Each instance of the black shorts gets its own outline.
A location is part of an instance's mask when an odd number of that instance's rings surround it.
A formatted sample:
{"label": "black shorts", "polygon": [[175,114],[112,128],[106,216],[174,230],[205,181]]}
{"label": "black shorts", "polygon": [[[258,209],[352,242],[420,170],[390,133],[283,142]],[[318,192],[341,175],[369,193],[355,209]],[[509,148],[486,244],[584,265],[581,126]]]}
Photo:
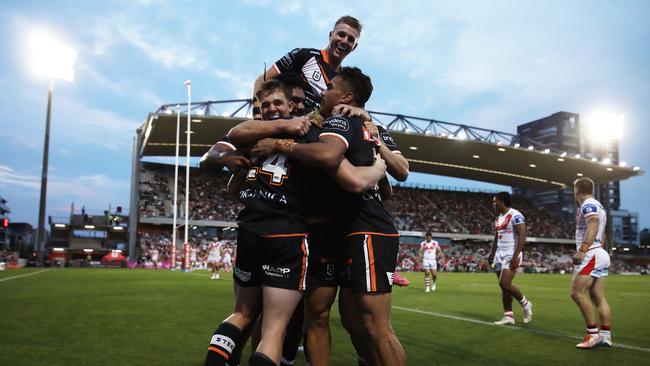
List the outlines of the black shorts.
{"label": "black shorts", "polygon": [[265,286],[295,290],[305,290],[308,264],[309,245],[306,234],[256,235],[244,230],[239,230],[237,242],[237,252],[233,275],[236,282],[242,286]]}
{"label": "black shorts", "polygon": [[349,286],[353,292],[380,293],[388,293],[392,291],[393,277],[396,266],[399,243],[399,234],[388,234],[367,232],[349,234],[345,239],[345,256],[341,286]]}
{"label": "black shorts", "polygon": [[309,256],[308,285],[309,288],[325,286],[330,287],[338,286],[338,275],[343,252],[343,236],[329,224],[314,225],[309,227],[309,237],[310,251]]}

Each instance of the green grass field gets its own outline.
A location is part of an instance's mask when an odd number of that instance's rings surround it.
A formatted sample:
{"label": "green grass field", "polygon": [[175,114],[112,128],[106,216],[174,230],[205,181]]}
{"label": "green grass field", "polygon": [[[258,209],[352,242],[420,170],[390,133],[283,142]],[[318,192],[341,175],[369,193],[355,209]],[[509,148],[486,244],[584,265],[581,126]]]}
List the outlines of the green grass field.
{"label": "green grass field", "polygon": [[[232,281],[229,275],[223,275],[221,280],[210,280],[207,272],[180,273],[167,271],[105,269],[23,269],[0,272],[0,365],[201,365],[209,339],[215,327],[232,309]],[[494,274],[440,274],[436,293],[423,293],[422,273],[406,273],[412,286],[394,289],[393,325],[406,351],[409,365],[609,365],[613,364],[650,365],[650,276],[613,276],[607,279],[607,295],[614,313],[612,325],[615,347],[610,349],[578,350],[573,347],[582,335],[584,326],[578,311],[568,295],[571,276],[519,274],[515,281],[534,304],[535,319],[526,326],[521,321],[521,309],[517,306],[515,313],[518,323],[516,327],[500,327],[489,324],[501,317],[500,296]],[[335,311],[331,324],[333,336],[333,365],[356,365],[351,344],[340,324],[338,315]],[[304,365],[304,358],[300,353],[296,365]]]}

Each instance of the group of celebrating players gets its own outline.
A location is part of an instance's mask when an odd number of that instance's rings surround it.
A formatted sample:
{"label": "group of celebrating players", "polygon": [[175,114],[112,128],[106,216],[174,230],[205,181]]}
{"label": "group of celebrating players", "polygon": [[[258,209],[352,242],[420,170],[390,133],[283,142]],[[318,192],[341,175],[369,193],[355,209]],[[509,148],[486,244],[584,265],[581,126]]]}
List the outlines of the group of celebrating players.
{"label": "group of celebrating players", "polygon": [[[329,36],[328,46],[324,50],[306,48],[294,49],[276,62],[255,81],[255,119],[243,122],[234,128],[204,155],[200,165],[211,168],[227,166],[233,174],[228,185],[228,193],[237,197],[245,205],[238,217],[237,254],[233,273],[235,298],[234,310],[217,328],[210,341],[204,365],[239,365],[243,346],[250,335],[253,342],[250,365],[292,365],[301,339],[311,365],[329,365],[331,340],[328,316],[338,291],[341,320],[356,350],[360,365],[406,365],[406,356],[390,322],[391,300],[399,242],[399,235],[391,216],[381,203],[393,194],[385,173],[400,181],[407,180],[409,165],[386,130],[373,124],[364,108],[373,91],[371,79],[356,67],[341,67],[342,60],[357,47],[362,28],[358,20],[348,15],[337,20]],[[526,322],[532,319],[532,305],[511,282],[521,257],[525,236],[522,215],[509,207],[509,196],[497,195],[494,205],[500,215],[496,226],[495,245],[492,251],[503,293],[505,316],[512,318],[512,296],[523,305]],[[576,285],[576,299],[584,300],[578,293],[586,288],[602,289],[601,281],[592,274],[581,274],[577,277],[586,277],[582,287]],[[420,251],[433,276],[433,284],[427,283],[427,290],[435,289],[435,258],[431,264],[431,243]],[[596,241],[584,248],[586,261]]]}

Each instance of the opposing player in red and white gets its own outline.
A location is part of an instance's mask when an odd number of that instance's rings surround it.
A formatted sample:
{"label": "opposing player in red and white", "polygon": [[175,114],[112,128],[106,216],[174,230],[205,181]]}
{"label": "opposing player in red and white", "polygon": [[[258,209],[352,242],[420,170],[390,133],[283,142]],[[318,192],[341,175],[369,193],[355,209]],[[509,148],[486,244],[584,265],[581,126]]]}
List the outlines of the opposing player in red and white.
{"label": "opposing player in red and white", "polygon": [[221,254],[222,248],[222,242],[215,238],[214,242],[210,244],[209,253],[207,261],[208,265],[212,270],[211,279],[220,279],[219,271],[221,267],[222,253]]}
{"label": "opposing player in red and white", "polygon": [[524,217],[520,212],[512,208],[510,194],[506,192],[499,192],[493,198],[493,207],[498,216],[495,222],[495,235],[488,261],[494,265],[501,289],[504,312],[504,317],[494,323],[500,325],[514,325],[515,321],[512,309],[512,301],[513,297],[521,304],[524,314],[524,323],[529,323],[532,319],[532,302],[528,301],[519,288],[513,285],[512,281],[523,258],[523,250],[526,239],[526,227]]}
{"label": "opposing player in red and white", "polygon": [[436,254],[440,253],[440,258],[444,261],[445,257],[437,241],[433,240],[432,234],[428,231],[425,236],[426,240],[420,243],[419,260],[424,271],[425,292],[436,291],[437,269],[437,258]]}
{"label": "opposing player in red and white", "polygon": [[[571,291],[571,296],[578,306],[586,323],[587,332],[582,343],[576,344],[577,348],[587,349],[600,345],[611,347],[612,343],[610,323],[611,319],[611,310],[604,293],[604,283],[610,263],[610,258],[608,254],[603,248],[604,230],[606,226],[606,213],[600,202],[593,198],[594,182],[588,178],[579,178],[574,183],[574,194],[579,207],[576,217],[576,253],[573,258],[576,265]],[[597,310],[601,325],[599,332],[594,306]]]}

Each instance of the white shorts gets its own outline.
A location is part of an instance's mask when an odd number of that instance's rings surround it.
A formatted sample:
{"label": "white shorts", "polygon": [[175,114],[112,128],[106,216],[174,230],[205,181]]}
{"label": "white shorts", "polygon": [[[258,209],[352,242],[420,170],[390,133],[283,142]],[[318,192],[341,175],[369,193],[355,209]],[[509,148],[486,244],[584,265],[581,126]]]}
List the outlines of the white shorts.
{"label": "white shorts", "polygon": [[608,270],[610,263],[610,258],[608,253],[604,249],[599,247],[586,252],[584,257],[580,265],[576,266],[574,273],[577,275],[590,276],[596,278],[604,277],[608,276]]}
{"label": "white shorts", "polygon": [[207,260],[208,263],[219,263],[221,261],[221,257],[217,256],[209,256]]}
{"label": "white shorts", "polygon": [[226,264],[231,264],[231,256],[229,255],[223,257],[223,263]]}
{"label": "white shorts", "polygon": [[422,264],[422,269],[428,270],[432,270],[437,271],[437,264],[435,259],[423,259]]}
{"label": "white shorts", "polygon": [[[499,272],[504,269],[509,269],[510,265],[514,252],[514,250],[501,250],[497,249],[494,259],[493,263],[495,267],[494,267],[496,272]],[[521,264],[523,260],[523,253],[519,253],[519,264]]]}

